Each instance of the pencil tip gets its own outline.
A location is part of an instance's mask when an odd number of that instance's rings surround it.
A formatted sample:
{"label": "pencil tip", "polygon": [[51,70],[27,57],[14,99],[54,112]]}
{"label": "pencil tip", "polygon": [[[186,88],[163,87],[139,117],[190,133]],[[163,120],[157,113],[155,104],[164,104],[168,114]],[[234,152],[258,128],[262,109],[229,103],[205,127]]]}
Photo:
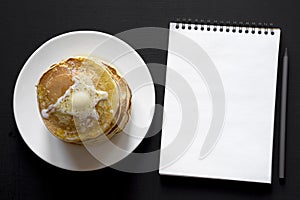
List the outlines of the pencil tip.
{"label": "pencil tip", "polygon": [[287,48],[285,48],[284,56],[287,56]]}

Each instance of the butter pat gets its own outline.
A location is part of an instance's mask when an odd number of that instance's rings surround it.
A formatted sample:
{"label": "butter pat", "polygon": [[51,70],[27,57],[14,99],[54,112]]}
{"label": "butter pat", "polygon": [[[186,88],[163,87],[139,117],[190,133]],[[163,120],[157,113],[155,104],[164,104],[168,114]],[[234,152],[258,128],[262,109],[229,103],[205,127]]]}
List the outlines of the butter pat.
{"label": "butter pat", "polygon": [[74,92],[72,96],[72,105],[74,109],[79,110],[84,110],[90,107],[91,103],[91,99],[89,94],[87,92],[83,91],[76,91],[78,92]]}

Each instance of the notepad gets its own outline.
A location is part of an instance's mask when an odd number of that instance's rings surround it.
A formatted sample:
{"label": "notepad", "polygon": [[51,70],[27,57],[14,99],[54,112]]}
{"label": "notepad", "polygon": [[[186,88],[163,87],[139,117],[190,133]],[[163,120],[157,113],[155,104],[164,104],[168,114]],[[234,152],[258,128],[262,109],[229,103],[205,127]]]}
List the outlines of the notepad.
{"label": "notepad", "polygon": [[159,173],[163,175],[186,176],[267,183],[271,183],[274,122],[277,71],[280,36],[280,29],[267,27],[232,26],[185,23],[170,23],[169,34],[169,45],[167,63],[164,110],[161,145],[160,166]]}

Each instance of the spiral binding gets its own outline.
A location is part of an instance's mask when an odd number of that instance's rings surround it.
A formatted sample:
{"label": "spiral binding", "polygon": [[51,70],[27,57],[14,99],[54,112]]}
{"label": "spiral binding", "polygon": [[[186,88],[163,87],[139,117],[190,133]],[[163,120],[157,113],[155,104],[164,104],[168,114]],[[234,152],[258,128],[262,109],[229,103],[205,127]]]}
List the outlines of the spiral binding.
{"label": "spiral binding", "polygon": [[186,29],[191,30],[191,29],[203,31],[205,30],[207,31],[218,32],[216,31],[223,32],[243,33],[250,34],[263,34],[267,35],[269,34],[273,35],[275,34],[274,29],[274,27],[272,23],[265,23],[245,22],[229,21],[207,20],[202,19],[200,20],[196,19],[192,21],[191,19],[184,19],[186,18],[180,19],[178,18],[175,23],[176,23],[175,28],[178,29]]}

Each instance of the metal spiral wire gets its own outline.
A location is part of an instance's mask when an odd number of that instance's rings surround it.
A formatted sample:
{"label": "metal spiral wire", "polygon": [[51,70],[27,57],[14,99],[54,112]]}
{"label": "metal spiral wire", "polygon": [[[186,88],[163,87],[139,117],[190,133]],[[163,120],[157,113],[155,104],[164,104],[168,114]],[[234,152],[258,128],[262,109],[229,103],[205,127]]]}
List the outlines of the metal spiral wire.
{"label": "metal spiral wire", "polygon": [[224,22],[225,21],[199,19],[201,20],[196,19],[192,20],[192,19],[181,18],[183,19],[177,18],[175,28],[178,29],[197,30],[201,31],[224,32],[241,33],[252,34],[257,34],[274,35],[275,33],[273,29],[274,29],[274,27],[272,23],[259,23],[251,22],[245,21],[247,22],[228,21]]}

